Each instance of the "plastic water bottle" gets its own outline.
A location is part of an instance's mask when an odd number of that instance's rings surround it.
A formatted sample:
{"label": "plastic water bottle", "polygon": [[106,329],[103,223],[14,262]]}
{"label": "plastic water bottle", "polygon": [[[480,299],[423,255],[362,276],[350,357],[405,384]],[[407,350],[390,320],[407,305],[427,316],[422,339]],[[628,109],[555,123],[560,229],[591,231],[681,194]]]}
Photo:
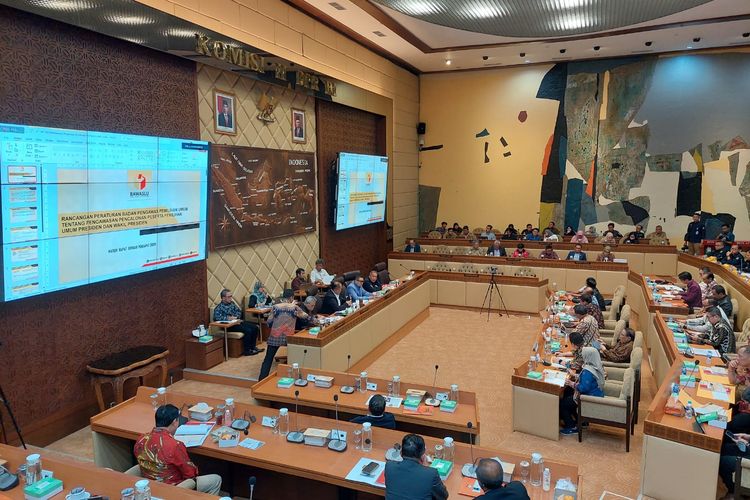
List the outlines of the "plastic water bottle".
{"label": "plastic water bottle", "polygon": [[712,353],[710,352],[709,351],[706,355],[706,362],[707,366],[711,366],[712,358]]}
{"label": "plastic water bottle", "polygon": [[362,437],[361,435],[362,443],[362,451],[367,452],[371,452],[373,444],[372,441],[372,434],[371,423],[366,422],[362,424]]}
{"label": "plastic water bottle", "polygon": [[672,384],[671,392],[671,396],[675,402],[676,401],[677,401],[679,397],[679,385],[675,383]]}
{"label": "plastic water bottle", "polygon": [[454,401],[458,403],[459,399],[459,388],[457,384],[452,384],[450,387],[449,399],[450,401]]}
{"label": "plastic water bottle", "polygon": [[549,468],[545,468],[543,474],[543,489],[545,492],[550,491],[551,485],[551,472]]}
{"label": "plastic water bottle", "polygon": [[135,492],[134,488],[128,487],[130,488],[126,488],[121,491],[121,500],[134,500],[135,498]]}
{"label": "plastic water bottle", "polygon": [[359,391],[364,394],[367,390],[367,377],[368,375],[366,371],[364,371],[360,373],[360,386]]}
{"label": "plastic water bottle", "polygon": [[692,401],[688,401],[688,403],[685,409],[685,418],[692,419],[694,415],[694,410],[692,405]]}
{"label": "plastic water bottle", "polygon": [[544,467],[544,462],[541,454],[537,452],[533,452],[531,458],[532,458],[531,471],[530,477],[531,485],[537,487],[542,485],[542,479]]}
{"label": "plastic water bottle", "polygon": [[289,431],[289,423],[288,408],[281,408],[278,415],[276,424],[280,435],[284,436],[288,435]]}
{"label": "plastic water bottle", "polygon": [[167,404],[167,389],[164,387],[160,387],[157,389],[158,399],[157,397],[158,406],[163,406]]}
{"label": "plastic water bottle", "polygon": [[452,462],[454,461],[454,451],[455,453],[454,439],[451,437],[445,437],[444,440],[443,452],[443,456],[444,460]]}
{"label": "plastic water bottle", "polygon": [[298,363],[293,363],[292,368],[292,377],[296,380],[300,379],[301,378],[301,374],[300,370],[299,365]]}
{"label": "plastic water bottle", "polygon": [[224,411],[223,418],[223,425],[227,426],[231,426],[234,419],[235,411],[234,402],[234,398],[226,398]]}
{"label": "plastic water bottle", "polygon": [[148,480],[144,479],[135,482],[135,500],[151,500],[151,492]]}
{"label": "plastic water bottle", "polygon": [[682,377],[687,375],[687,370],[686,366],[683,365],[681,372]]}
{"label": "plastic water bottle", "polygon": [[400,394],[400,376],[396,375],[394,375],[392,379],[392,395],[397,398]]}

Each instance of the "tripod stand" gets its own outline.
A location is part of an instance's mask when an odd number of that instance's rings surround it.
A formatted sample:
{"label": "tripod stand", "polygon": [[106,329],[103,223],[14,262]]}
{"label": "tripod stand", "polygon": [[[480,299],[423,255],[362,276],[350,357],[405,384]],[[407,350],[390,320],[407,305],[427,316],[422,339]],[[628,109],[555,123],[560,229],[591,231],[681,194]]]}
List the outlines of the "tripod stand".
{"label": "tripod stand", "polygon": [[509,317],[509,314],[498,285],[496,281],[496,274],[497,272],[495,268],[491,268],[491,273],[488,287],[480,312],[480,316],[486,307],[487,313],[487,321],[489,321],[490,313],[491,309],[493,292],[497,292],[502,308],[498,309],[498,315],[502,317],[501,309],[505,312],[505,315]]}
{"label": "tripod stand", "polygon": [[[1,385],[0,386],[0,401],[5,407],[10,417],[15,430],[24,449],[28,448],[27,447],[22,435],[21,432],[9,403],[5,395]],[[8,441],[8,435],[6,431],[4,423],[3,424],[2,414],[0,414],[0,431],[2,434],[6,445]]]}

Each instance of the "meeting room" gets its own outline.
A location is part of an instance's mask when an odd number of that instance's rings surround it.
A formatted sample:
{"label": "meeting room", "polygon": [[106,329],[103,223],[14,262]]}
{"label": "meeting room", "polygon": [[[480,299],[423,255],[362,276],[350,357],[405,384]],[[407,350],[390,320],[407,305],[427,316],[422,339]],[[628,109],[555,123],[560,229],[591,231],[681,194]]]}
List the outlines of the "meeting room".
{"label": "meeting room", "polygon": [[750,496],[750,117],[750,2],[732,0],[0,0],[0,500],[305,500],[444,500],[448,498],[563,500],[728,500]]}

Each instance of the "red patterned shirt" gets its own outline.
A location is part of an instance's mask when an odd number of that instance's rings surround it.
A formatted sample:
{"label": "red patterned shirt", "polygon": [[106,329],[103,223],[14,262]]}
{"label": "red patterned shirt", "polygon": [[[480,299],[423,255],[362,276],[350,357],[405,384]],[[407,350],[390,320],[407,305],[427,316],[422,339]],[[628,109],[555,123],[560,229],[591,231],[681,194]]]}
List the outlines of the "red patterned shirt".
{"label": "red patterned shirt", "polygon": [[197,467],[191,462],[184,444],[174,438],[166,428],[155,427],[150,433],[141,436],[134,446],[134,453],[140,466],[142,476],[148,479],[173,485],[178,484],[184,480],[196,477],[198,473]]}

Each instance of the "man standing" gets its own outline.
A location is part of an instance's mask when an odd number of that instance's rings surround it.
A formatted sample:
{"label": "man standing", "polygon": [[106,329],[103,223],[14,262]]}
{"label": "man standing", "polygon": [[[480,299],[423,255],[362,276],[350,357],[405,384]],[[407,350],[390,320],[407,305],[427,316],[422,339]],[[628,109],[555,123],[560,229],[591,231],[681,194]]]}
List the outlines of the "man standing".
{"label": "man standing", "polygon": [[691,313],[694,309],[702,307],[702,295],[700,287],[692,278],[691,272],[682,272],[678,275],[678,279],[686,286],[686,291],[678,293],[686,303]]}
{"label": "man standing", "polygon": [[484,493],[476,499],[494,500],[498,499],[511,500],[529,500],[529,496],[523,484],[518,481],[512,481],[506,484],[503,481],[504,474],[501,463],[494,459],[488,458],[484,458],[479,461],[476,470],[477,482]]}
{"label": "man standing", "polygon": [[347,300],[343,290],[343,284],[339,280],[332,282],[331,289],[325,294],[321,310],[321,314],[332,314],[345,309],[351,305],[351,300]]}
{"label": "man standing", "polygon": [[324,259],[317,259],[315,263],[315,269],[312,270],[310,276],[311,281],[318,286],[325,285],[329,285],[335,276],[328,273],[323,267],[324,263]]}
{"label": "man standing", "polygon": [[363,286],[365,290],[370,293],[374,293],[382,290],[382,285],[380,281],[379,282],[378,271],[373,270],[369,273],[367,281],[366,279]]}
{"label": "man standing", "polygon": [[[233,321],[241,319],[241,310],[233,300],[233,295],[231,291],[227,289],[223,289],[220,294],[221,302],[214,307],[213,321]],[[230,331],[243,333],[243,355],[255,355],[265,350],[263,349],[257,349],[256,344],[257,338],[259,331],[257,326],[247,321],[241,321],[238,325],[234,325],[226,330]]]}
{"label": "man standing", "polygon": [[408,243],[404,248],[404,252],[409,253],[421,253],[421,249],[420,245],[416,243],[414,239],[410,239]]}
{"label": "man standing", "polygon": [[385,468],[385,483],[386,487],[385,500],[444,500],[448,498],[448,492],[440,478],[437,470],[426,466],[425,453],[425,443],[421,436],[414,434],[406,434],[402,440],[401,455],[403,459],[401,462],[387,461]]}
{"label": "man standing", "polygon": [[696,211],[693,215],[693,220],[689,224],[684,239],[684,244],[687,248],[687,252],[691,255],[700,255],[700,246],[702,241],[705,237],[705,225],[701,220],[701,213]]}
{"label": "man standing", "polygon": [[566,260],[581,261],[587,261],[586,254],[582,250],[581,244],[576,244],[575,249],[569,252]]}
{"label": "man standing", "polygon": [[180,416],[178,408],[170,404],[158,407],[155,414],[155,427],[148,433],[140,437],[134,447],[134,453],[140,467],[140,475],[147,479],[214,495],[218,495],[222,484],[221,476],[214,474],[199,476],[198,469],[191,461],[184,444],[173,437],[175,432],[185,418]]}
{"label": "man standing", "polygon": [[347,293],[352,301],[367,299],[371,298],[372,294],[364,289],[364,277],[359,276],[347,286]]}

